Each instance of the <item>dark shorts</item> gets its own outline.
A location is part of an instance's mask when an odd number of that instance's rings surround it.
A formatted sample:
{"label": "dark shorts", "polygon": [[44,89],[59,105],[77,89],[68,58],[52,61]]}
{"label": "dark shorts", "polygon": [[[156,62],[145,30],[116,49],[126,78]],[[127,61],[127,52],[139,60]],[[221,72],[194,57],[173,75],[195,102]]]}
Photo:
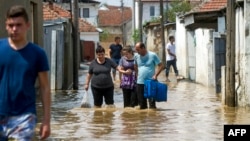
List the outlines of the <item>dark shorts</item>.
{"label": "dark shorts", "polygon": [[0,141],[16,140],[21,141],[31,141],[35,133],[36,121],[36,116],[33,114],[23,114],[25,115],[15,116],[11,116],[3,117],[5,116],[0,116]]}

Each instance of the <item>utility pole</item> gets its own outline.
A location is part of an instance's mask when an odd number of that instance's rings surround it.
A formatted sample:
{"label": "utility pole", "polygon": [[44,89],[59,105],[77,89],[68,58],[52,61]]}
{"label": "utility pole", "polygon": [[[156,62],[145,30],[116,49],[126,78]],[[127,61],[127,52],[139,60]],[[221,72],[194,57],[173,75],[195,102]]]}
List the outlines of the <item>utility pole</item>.
{"label": "utility pole", "polygon": [[138,20],[139,28],[139,41],[142,42],[143,42],[143,40],[142,35],[143,37],[142,30],[142,15],[143,17],[142,9],[142,5],[143,7],[141,0],[139,0],[138,3],[139,7],[138,5],[139,9],[139,13],[138,11],[139,15],[138,13],[139,17],[139,22]]}
{"label": "utility pole", "polygon": [[[134,33],[136,28],[135,27],[135,0],[133,0],[133,8],[132,21],[132,33]],[[133,44],[136,44],[134,42],[133,40]]]}
{"label": "utility pole", "polygon": [[227,36],[226,41],[226,85],[225,94],[226,92],[225,104],[230,107],[234,107],[236,106],[236,102],[235,83],[235,0],[227,0],[227,25],[226,32]]}
{"label": "utility pole", "polygon": [[79,76],[78,77],[79,63],[79,41],[80,43],[79,39],[78,20],[78,16],[79,18],[78,13],[79,15],[78,9],[79,11],[78,4],[78,0],[73,0],[74,7],[73,10],[74,10],[73,13],[73,30],[72,28],[73,32],[73,88],[74,90],[78,90],[78,78]]}
{"label": "utility pole", "polygon": [[161,34],[162,48],[162,62],[165,67],[166,62],[166,58],[165,47],[165,41],[164,26],[164,20],[163,5],[163,0],[160,0],[160,10],[161,20],[160,18],[161,24]]}
{"label": "utility pole", "polygon": [[126,33],[125,35],[124,22],[124,5],[123,0],[121,0],[121,11],[122,15],[121,16],[122,30],[122,42],[124,47],[126,43],[126,36],[125,38]]}

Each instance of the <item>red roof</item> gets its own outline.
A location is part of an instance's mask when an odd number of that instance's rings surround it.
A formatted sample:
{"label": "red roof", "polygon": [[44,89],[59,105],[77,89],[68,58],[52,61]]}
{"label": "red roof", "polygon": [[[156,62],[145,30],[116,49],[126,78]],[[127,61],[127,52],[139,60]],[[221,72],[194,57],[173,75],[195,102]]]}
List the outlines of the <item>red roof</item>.
{"label": "red roof", "polygon": [[[141,0],[141,2],[160,2],[160,0]],[[193,2],[201,2],[203,0],[188,0],[186,1]],[[163,2],[170,2],[177,1],[177,0],[163,0]],[[140,0],[135,0],[138,2]],[[180,1],[182,0],[179,0]]]}
{"label": "red roof", "polygon": [[54,3],[44,3],[43,6],[43,19],[46,20],[53,20],[61,18],[70,18],[71,16],[70,12],[64,9],[58,5]]}
{"label": "red roof", "polygon": [[[220,10],[226,7],[227,3],[227,0],[211,0],[203,2],[201,5],[199,5],[198,9],[197,7],[195,8],[196,10],[194,11],[198,12],[202,12],[215,11]],[[141,0],[141,2],[158,2],[161,0]],[[201,2],[203,0],[189,0],[189,2],[193,3],[197,2]],[[163,0],[163,2],[172,2],[177,0]],[[135,0],[137,1],[139,0]]]}
{"label": "red roof", "polygon": [[227,0],[211,0],[209,1],[204,3],[199,6],[201,7],[197,10],[200,12],[202,12],[215,11],[220,10],[226,7],[227,5]]}
{"label": "red roof", "polygon": [[[60,6],[54,3],[50,4],[52,3],[44,3],[43,6],[43,17],[44,21],[54,20],[62,18],[66,18],[70,19],[71,17],[71,13],[68,11],[64,9]],[[79,32],[97,32],[96,27],[86,21],[82,19],[79,19]]]}
{"label": "red roof", "polygon": [[100,10],[98,11],[99,19],[98,18],[99,22],[99,26],[120,26],[124,23],[129,22],[127,21],[132,20],[132,11],[130,7],[124,7],[123,14],[124,14],[123,17],[123,21],[122,18],[122,11],[120,7],[116,6],[108,6],[106,7],[110,10]]}
{"label": "red roof", "polygon": [[93,26],[93,25],[86,21],[82,19],[79,19],[79,32],[98,32],[96,28],[96,27]]}

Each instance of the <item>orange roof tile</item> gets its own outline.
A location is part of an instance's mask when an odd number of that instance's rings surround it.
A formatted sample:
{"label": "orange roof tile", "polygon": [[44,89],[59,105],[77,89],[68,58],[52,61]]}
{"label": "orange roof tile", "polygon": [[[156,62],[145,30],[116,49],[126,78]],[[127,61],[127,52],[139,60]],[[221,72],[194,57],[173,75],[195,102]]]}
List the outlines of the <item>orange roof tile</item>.
{"label": "orange roof tile", "polygon": [[59,15],[53,11],[49,9],[49,8],[44,5],[43,6],[43,19],[46,20],[54,20],[59,18]]}
{"label": "orange roof tile", "polygon": [[96,28],[97,27],[95,27],[88,22],[82,19],[79,19],[79,32],[98,32]]}
{"label": "orange roof tile", "polygon": [[[141,0],[141,2],[160,2],[160,0]],[[201,2],[203,0],[187,0],[190,2]],[[177,0],[163,0],[163,2],[170,2],[177,1]],[[140,0],[135,0],[138,1]],[[179,0],[180,1],[182,0]]]}
{"label": "orange roof tile", "polygon": [[197,10],[200,12],[202,12],[215,11],[220,10],[226,7],[227,5],[227,0],[211,0],[209,1],[204,3],[199,6],[201,7]]}
{"label": "orange roof tile", "polygon": [[99,19],[98,18],[99,22],[99,26],[121,26],[123,22],[124,23],[128,21],[131,20],[132,20],[132,11],[130,7],[124,7],[123,16],[123,21],[122,18],[122,12],[120,7],[116,6],[108,6],[106,7],[110,10],[100,10],[98,11]]}
{"label": "orange roof tile", "polygon": [[[64,9],[58,5],[54,3],[52,5],[48,3],[44,3],[43,6],[43,17],[44,21],[49,20],[54,20],[62,18],[66,18],[70,19],[71,17],[71,13],[68,11]],[[79,19],[79,32],[98,32],[95,26],[94,26],[86,21],[82,19]]]}
{"label": "orange roof tile", "polygon": [[58,5],[54,3],[50,4],[51,3],[44,3],[43,6],[43,16],[44,20],[52,20],[62,18],[70,18],[71,16],[70,12],[64,9]]}

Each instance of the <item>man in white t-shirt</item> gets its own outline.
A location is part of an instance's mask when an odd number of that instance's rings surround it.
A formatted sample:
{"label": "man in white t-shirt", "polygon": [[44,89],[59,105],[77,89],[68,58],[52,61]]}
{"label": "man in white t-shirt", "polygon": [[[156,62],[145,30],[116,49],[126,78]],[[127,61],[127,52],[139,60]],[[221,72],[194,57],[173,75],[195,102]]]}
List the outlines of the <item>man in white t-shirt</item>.
{"label": "man in white t-shirt", "polygon": [[165,48],[167,56],[166,54],[166,62],[167,60],[166,69],[166,81],[169,82],[170,82],[169,77],[168,79],[170,68],[172,66],[174,70],[176,76],[178,76],[178,72],[176,64],[177,59],[176,56],[176,50],[175,43],[174,45],[175,40],[174,36],[169,36],[169,41],[170,41],[166,46]]}

